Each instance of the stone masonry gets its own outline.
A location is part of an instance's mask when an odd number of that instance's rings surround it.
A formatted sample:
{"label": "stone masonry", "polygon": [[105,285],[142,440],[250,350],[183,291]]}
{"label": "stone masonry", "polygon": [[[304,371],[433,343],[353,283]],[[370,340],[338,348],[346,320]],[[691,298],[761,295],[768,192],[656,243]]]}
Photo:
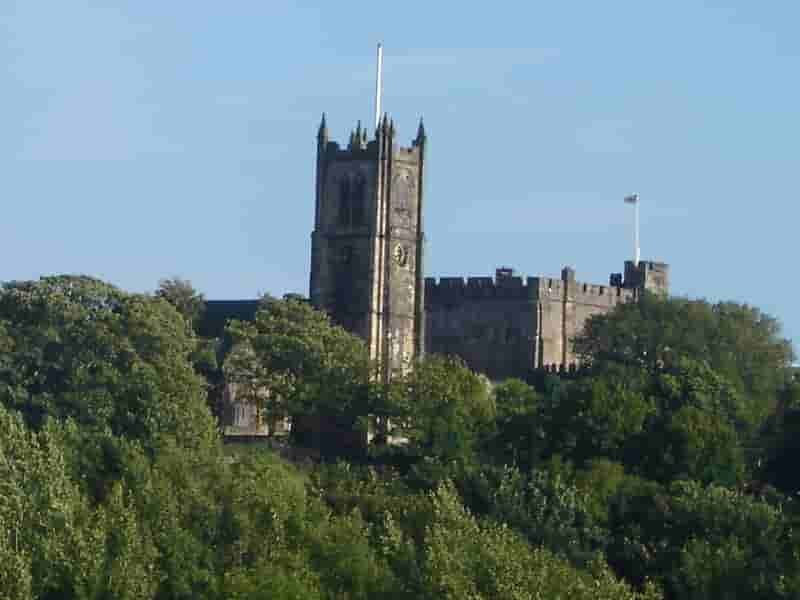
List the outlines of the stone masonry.
{"label": "stone masonry", "polygon": [[312,239],[310,298],[315,307],[326,310],[337,323],[366,340],[372,358],[380,361],[385,379],[395,370],[404,369],[425,351],[460,356],[470,367],[494,380],[526,376],[532,369],[569,367],[577,361],[570,344],[591,315],[607,312],[621,302],[633,301],[644,291],[668,293],[668,264],[653,262],[625,263],[624,273],[611,274],[609,286],[577,282],[573,268],[564,268],[560,278],[530,277],[524,280],[509,269],[498,269],[495,277],[423,279],[423,194],[426,135],[422,123],[410,148],[396,145],[394,123],[384,116],[371,141],[360,124],[351,134],[346,149],[329,140],[324,114],[318,132],[315,224]]}
{"label": "stone masonry", "polygon": [[313,305],[327,311],[337,323],[366,340],[372,358],[380,361],[385,379],[392,371],[406,369],[414,358],[423,352],[424,334],[423,236],[422,221],[425,132],[421,122],[417,134],[410,147],[401,147],[396,142],[394,123],[384,116],[376,131],[374,139],[368,141],[366,130],[359,125],[352,133],[346,149],[329,140],[324,114],[318,133],[315,222],[312,237],[310,285],[310,298]]}
{"label": "stone masonry", "polygon": [[[317,134],[317,160],[314,227],[311,238],[310,300],[314,306],[328,312],[334,321],[366,341],[372,359],[381,365],[381,378],[387,381],[392,372],[405,370],[425,352],[460,356],[470,368],[496,381],[511,377],[525,378],[535,369],[567,369],[576,362],[571,343],[590,316],[608,312],[621,302],[635,301],[644,291],[665,294],[669,291],[669,266],[662,262],[625,262],[624,272],[611,274],[608,286],[578,282],[573,269],[565,266],[560,277],[519,277],[509,268],[498,269],[494,277],[459,277],[423,278],[423,196],[427,137],[422,122],[409,148],[398,145],[393,122],[384,116],[371,140],[359,123],[345,148],[330,140],[324,114]],[[221,412],[227,435],[264,436],[269,429],[245,398],[240,398],[234,385],[222,383]],[[208,301],[201,335],[221,338],[228,319],[253,319],[259,304],[257,300]]]}
{"label": "stone masonry", "polygon": [[512,269],[497,269],[495,277],[449,277],[425,279],[426,314],[426,346],[430,352],[460,356],[473,370],[486,374],[491,380],[500,380],[510,377],[524,377],[534,369],[549,368],[567,368],[577,362],[570,342],[581,330],[590,316],[607,312],[620,303],[635,300],[645,289],[657,293],[668,293],[668,267],[665,263],[640,262],[638,268],[629,260],[625,265],[625,278],[620,274],[611,274],[609,286],[577,282],[573,268],[565,267],[560,278],[530,277],[525,279],[515,276]]}

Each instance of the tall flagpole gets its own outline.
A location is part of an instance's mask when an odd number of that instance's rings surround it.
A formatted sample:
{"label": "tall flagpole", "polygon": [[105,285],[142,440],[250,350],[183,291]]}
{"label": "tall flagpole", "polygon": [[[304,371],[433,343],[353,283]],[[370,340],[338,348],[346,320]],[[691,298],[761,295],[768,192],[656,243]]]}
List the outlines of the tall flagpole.
{"label": "tall flagpole", "polygon": [[377,63],[376,84],[375,107],[375,128],[378,129],[380,120],[381,110],[382,82],[382,46],[379,42],[377,46]]}

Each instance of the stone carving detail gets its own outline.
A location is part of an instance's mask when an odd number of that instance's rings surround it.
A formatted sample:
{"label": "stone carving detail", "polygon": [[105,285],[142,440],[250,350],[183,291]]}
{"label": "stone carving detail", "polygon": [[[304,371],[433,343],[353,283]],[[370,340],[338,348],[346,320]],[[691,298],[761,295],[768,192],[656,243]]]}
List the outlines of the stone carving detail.
{"label": "stone carving detail", "polygon": [[394,257],[395,261],[399,266],[403,267],[407,265],[408,261],[408,253],[405,248],[401,244],[396,244],[394,251]]}

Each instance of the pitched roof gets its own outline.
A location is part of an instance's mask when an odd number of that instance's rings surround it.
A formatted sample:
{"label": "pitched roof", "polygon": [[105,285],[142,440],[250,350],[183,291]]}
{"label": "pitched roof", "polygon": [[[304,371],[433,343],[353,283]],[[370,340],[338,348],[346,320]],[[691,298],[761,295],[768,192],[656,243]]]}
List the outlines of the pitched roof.
{"label": "pitched roof", "polygon": [[253,321],[260,303],[260,300],[208,300],[198,327],[198,332],[202,337],[213,338],[222,337],[227,323],[231,320]]}

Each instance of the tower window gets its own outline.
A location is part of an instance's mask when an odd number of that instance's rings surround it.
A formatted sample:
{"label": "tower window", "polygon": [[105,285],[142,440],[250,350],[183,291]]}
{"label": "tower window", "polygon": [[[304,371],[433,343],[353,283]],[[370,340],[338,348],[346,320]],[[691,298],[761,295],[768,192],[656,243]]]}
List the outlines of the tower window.
{"label": "tower window", "polygon": [[349,225],[351,216],[351,207],[350,184],[349,179],[345,178],[340,181],[339,188],[339,208],[338,219],[339,225]]}
{"label": "tower window", "polygon": [[397,176],[394,181],[394,195],[393,202],[395,210],[401,212],[407,212],[410,207],[410,182],[407,174],[404,173]]}
{"label": "tower window", "polygon": [[244,427],[248,425],[246,416],[245,407],[239,403],[234,404],[234,421],[233,425],[236,427]]}
{"label": "tower window", "polygon": [[355,226],[363,225],[364,221],[364,217],[366,200],[366,182],[364,178],[360,176],[355,182],[353,189],[352,201],[351,205],[352,211],[352,224]]}

